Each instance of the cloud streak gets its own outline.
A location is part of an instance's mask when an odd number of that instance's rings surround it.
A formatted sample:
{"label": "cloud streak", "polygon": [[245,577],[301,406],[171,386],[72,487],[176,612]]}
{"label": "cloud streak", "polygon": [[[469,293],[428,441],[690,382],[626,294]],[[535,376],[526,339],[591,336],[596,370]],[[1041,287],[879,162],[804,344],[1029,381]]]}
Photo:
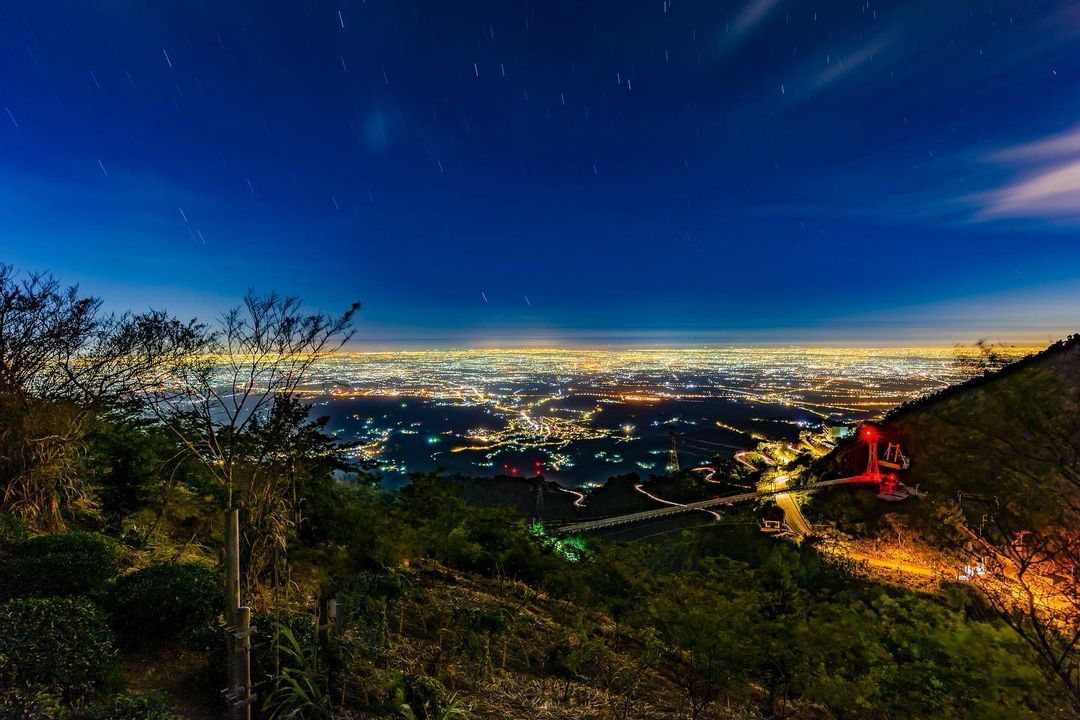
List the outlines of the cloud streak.
{"label": "cloud streak", "polygon": [[779,4],[779,0],[753,0],[742,8],[731,23],[730,34],[737,36],[742,36],[750,32],[765,20],[774,8]]}
{"label": "cloud streak", "polygon": [[986,157],[987,161],[1005,168],[1013,173],[1013,177],[999,188],[978,195],[974,199],[979,208],[973,217],[977,222],[1002,218],[1037,219],[1080,224],[1080,125],[1066,131],[991,152]]}
{"label": "cloud streak", "polygon": [[769,18],[780,3],[780,0],[751,0],[742,6],[732,19],[726,25],[719,46],[719,51],[722,56],[734,51],[752,36]]}
{"label": "cloud streak", "polygon": [[833,63],[833,57],[829,56],[827,67],[814,78],[813,85],[814,90],[821,90],[867,64],[872,63],[876,55],[888,48],[893,43],[893,38],[889,35],[882,35],[855,49],[845,55],[837,55]]}

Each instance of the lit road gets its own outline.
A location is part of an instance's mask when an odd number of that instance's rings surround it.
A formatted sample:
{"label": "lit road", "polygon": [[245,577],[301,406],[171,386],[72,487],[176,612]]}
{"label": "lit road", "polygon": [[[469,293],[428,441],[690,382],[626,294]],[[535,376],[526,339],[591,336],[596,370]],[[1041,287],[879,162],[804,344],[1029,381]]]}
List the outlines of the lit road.
{"label": "lit road", "polygon": [[926,565],[904,561],[893,558],[877,556],[863,552],[844,549],[838,549],[835,554],[857,563],[862,563],[871,568],[934,579],[952,579]]}
{"label": "lit road", "polygon": [[[779,508],[784,512],[785,523],[794,534],[799,537],[805,537],[813,533],[812,525],[807,521],[794,497],[788,492],[780,492],[774,496],[774,500]],[[773,481],[774,488],[786,485],[788,476],[780,476]]]}
{"label": "lit road", "polygon": [[563,487],[560,485],[556,484],[556,489],[562,492],[573,495],[576,497],[573,506],[579,508],[583,507],[587,498],[585,494],[577,490]]}

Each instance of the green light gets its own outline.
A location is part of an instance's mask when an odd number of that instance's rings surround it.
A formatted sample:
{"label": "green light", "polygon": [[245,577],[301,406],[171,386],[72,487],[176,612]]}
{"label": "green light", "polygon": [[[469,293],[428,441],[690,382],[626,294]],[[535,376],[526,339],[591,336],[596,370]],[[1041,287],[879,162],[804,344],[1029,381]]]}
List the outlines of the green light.
{"label": "green light", "polygon": [[530,525],[530,534],[538,539],[542,547],[550,549],[570,562],[577,562],[583,559],[588,549],[584,538],[580,536],[573,536],[565,539],[553,537],[547,534],[545,527],[540,520],[534,520]]}

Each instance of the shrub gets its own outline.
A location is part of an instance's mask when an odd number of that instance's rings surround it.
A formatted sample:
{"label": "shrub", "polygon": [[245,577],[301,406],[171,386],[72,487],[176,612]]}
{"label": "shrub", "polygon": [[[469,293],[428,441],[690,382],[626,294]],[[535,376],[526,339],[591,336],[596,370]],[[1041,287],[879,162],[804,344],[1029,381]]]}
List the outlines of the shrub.
{"label": "shrub", "polygon": [[6,551],[11,547],[25,540],[28,533],[26,525],[21,519],[14,515],[5,513],[0,513],[0,552]]}
{"label": "shrub", "polygon": [[143,696],[133,696],[120,694],[109,703],[92,706],[78,716],[78,720],[180,720],[180,716],[175,712],[165,696],[159,694]]}
{"label": "shrub", "polygon": [[18,544],[13,549],[0,574],[9,596],[46,597],[85,594],[93,592],[118,573],[123,555],[121,546],[114,540],[98,533],[82,532],[69,532],[35,537]]}
{"label": "shrub", "polygon": [[41,688],[17,688],[0,692],[0,720],[67,720],[69,715],[61,700],[56,694]]}
{"label": "shrub", "polygon": [[463,714],[455,699],[438,679],[434,677],[409,673],[394,673],[387,690],[382,710],[407,720],[437,718],[463,717]]}
{"label": "shrub", "polygon": [[105,619],[95,605],[84,599],[64,598],[45,598],[41,599],[14,599],[0,605],[0,686],[12,689],[23,688],[30,696],[36,689],[45,689],[56,693],[68,704],[81,703],[115,686],[118,676],[115,664],[112,637]]}
{"label": "shrub", "polygon": [[433,677],[423,675],[405,674],[402,678],[402,689],[405,700],[416,717],[428,718],[440,716],[449,704],[450,698],[445,688],[439,680]]}
{"label": "shrub", "polygon": [[[280,630],[286,628],[305,652],[313,652],[315,625],[315,618],[310,614],[295,612],[285,612],[280,615],[280,624],[271,613],[258,613],[253,615],[251,623],[253,631],[252,674],[257,681],[273,677],[275,672],[275,657],[281,655],[275,650],[275,638],[278,645],[284,643]],[[276,639],[275,629],[279,631]]]}
{"label": "shrub", "polygon": [[331,720],[333,716],[330,698],[326,691],[325,671],[317,665],[317,651],[313,648],[305,648],[286,625],[278,624],[278,639],[277,650],[281,658],[281,673],[265,702],[266,716],[273,719],[304,718],[311,720]]}
{"label": "shrub", "polygon": [[197,564],[168,563],[145,568],[120,577],[109,590],[106,601],[112,615],[113,626],[125,642],[137,642],[181,639],[213,624],[224,598],[217,575],[213,569]]}

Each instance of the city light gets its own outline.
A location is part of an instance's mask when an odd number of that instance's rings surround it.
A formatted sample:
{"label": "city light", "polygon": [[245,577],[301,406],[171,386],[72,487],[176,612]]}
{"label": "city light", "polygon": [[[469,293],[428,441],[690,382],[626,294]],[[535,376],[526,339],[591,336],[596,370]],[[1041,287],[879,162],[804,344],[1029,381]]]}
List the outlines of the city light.
{"label": "city light", "polygon": [[[799,348],[730,347],[671,350],[467,350],[341,353],[316,361],[303,394],[317,405],[352,401],[391,399],[400,411],[355,413],[340,431],[343,439],[360,441],[354,452],[358,458],[377,463],[382,472],[405,473],[409,468],[436,467],[455,457],[456,466],[479,471],[494,467],[512,475],[511,466],[555,474],[573,469],[585,459],[611,469],[578,479],[573,484],[602,480],[609,474],[657,468],[652,452],[666,448],[666,432],[673,429],[716,442],[724,437],[707,433],[737,433],[747,450],[760,442],[793,434],[785,426],[801,429],[849,425],[877,418],[887,408],[970,377],[972,370],[956,360],[956,348]],[[468,421],[437,426],[412,417],[424,409],[475,410]],[[725,409],[748,405],[758,408],[747,420],[722,415]],[[421,433],[426,452],[405,449],[408,437]],[[703,407],[699,416],[669,409]],[[868,442],[876,431],[866,424],[860,434]],[[735,457],[741,461],[753,461],[746,453]]]}

